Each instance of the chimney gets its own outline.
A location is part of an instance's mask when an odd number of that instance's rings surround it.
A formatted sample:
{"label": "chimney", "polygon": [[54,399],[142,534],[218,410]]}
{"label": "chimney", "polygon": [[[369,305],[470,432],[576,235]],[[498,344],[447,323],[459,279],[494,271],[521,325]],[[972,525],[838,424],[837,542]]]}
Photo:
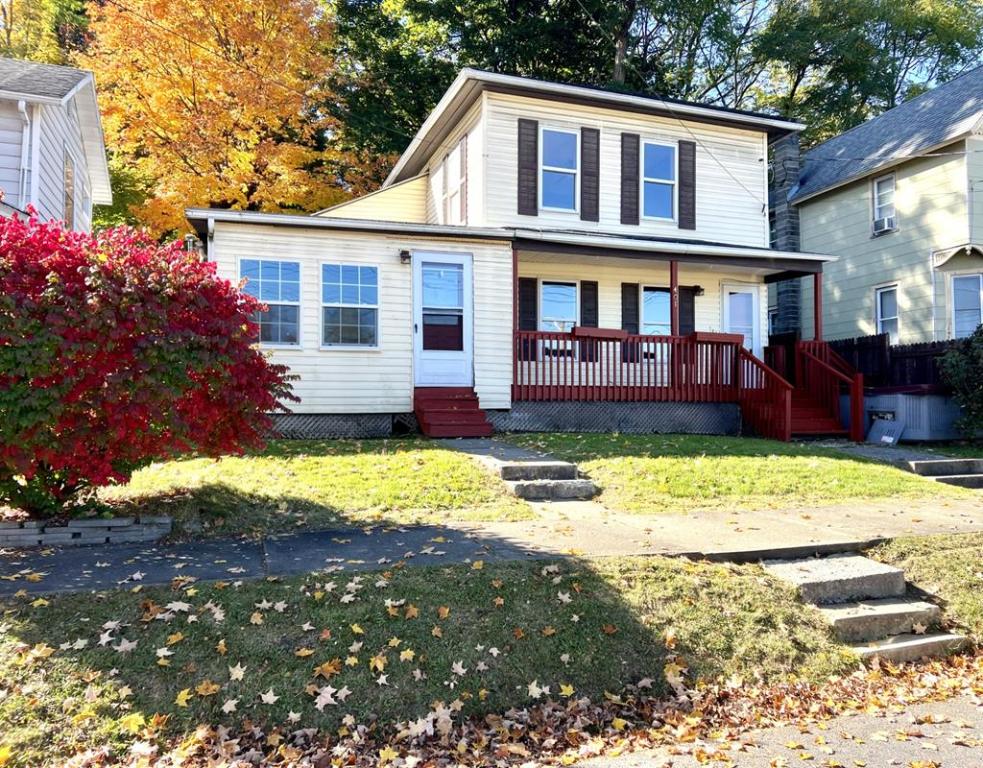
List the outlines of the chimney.
{"label": "chimney", "polygon": [[[799,215],[797,208],[788,202],[797,189],[800,175],[800,147],[798,134],[791,134],[778,140],[771,145],[771,170],[769,188],[769,214],[771,229],[771,248],[788,251],[800,251]],[[801,279],[784,280],[776,284],[777,304],[777,317],[774,324],[774,334],[801,332],[800,311]]]}

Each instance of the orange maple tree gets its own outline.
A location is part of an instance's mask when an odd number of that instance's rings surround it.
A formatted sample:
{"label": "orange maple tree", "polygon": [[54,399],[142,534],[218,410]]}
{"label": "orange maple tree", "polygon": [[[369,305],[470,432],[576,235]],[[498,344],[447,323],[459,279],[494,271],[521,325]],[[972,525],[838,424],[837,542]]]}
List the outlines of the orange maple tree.
{"label": "orange maple tree", "polygon": [[263,211],[312,211],[348,197],[339,173],[347,159],[326,145],[332,121],[313,106],[326,98],[320,84],[332,65],[330,50],[332,23],[316,0],[242,0],[214,3],[195,0],[107,0],[89,5],[91,45],[80,63],[96,73],[108,145],[119,165],[148,188],[148,198],[130,211],[156,234],[184,229],[184,207],[209,205]]}

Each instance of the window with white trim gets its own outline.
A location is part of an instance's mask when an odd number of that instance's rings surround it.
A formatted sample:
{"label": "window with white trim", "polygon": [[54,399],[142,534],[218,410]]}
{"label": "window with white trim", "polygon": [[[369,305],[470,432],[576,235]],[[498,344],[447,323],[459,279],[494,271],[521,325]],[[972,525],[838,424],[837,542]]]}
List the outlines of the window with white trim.
{"label": "window with white trim", "polygon": [[244,292],[258,299],[268,307],[266,311],[258,312],[254,319],[260,326],[260,342],[270,344],[299,345],[300,271],[300,262],[262,259],[241,259],[240,264],[240,279],[245,279]]}
{"label": "window with white trim", "polygon": [[971,275],[960,275],[952,277],[953,315],[953,334],[955,338],[964,338],[972,335],[983,320],[983,275],[975,274]]}
{"label": "window with white trim", "polygon": [[877,179],[873,183],[873,216],[875,233],[879,231],[888,231],[896,227],[896,213],[894,201],[895,195],[895,178],[894,173]]}
{"label": "window with white trim", "polygon": [[673,220],[675,216],[676,175],[676,147],[669,145],[644,141],[642,155],[642,214],[644,218]]}
{"label": "window with white trim", "polygon": [[379,302],[378,268],[373,266],[332,263],[322,265],[322,346],[335,346],[378,347]]}
{"label": "window with white trim", "polygon": [[466,170],[462,139],[445,158],[442,165],[443,191],[443,207],[444,223],[448,224],[457,225],[465,223],[462,208],[462,197],[466,180]]}
{"label": "window with white trim", "polygon": [[75,165],[74,161],[67,150],[64,150],[63,167],[63,186],[64,190],[63,211],[63,219],[66,225],[67,229],[74,229],[75,225]]}
{"label": "window with white trim", "polygon": [[642,316],[641,333],[645,335],[671,335],[671,314],[670,289],[662,287],[647,287],[642,288],[642,303],[641,312]]}
{"label": "window with white trim", "polygon": [[891,345],[898,344],[899,330],[898,290],[896,285],[879,288],[875,289],[876,319],[877,334],[888,334]]}
{"label": "window with white trim", "polygon": [[579,132],[548,128],[543,128],[541,132],[540,151],[540,208],[547,209],[569,211],[577,211],[577,196],[579,180]]}
{"label": "window with white trim", "polygon": [[569,332],[578,323],[578,287],[576,282],[541,281],[540,290],[540,330],[554,332]]}

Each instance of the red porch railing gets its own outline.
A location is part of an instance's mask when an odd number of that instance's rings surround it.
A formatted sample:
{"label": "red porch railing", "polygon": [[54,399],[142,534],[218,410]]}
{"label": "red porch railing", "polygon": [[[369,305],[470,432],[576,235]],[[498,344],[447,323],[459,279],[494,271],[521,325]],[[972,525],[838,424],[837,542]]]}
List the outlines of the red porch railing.
{"label": "red porch railing", "polygon": [[617,330],[578,327],[571,332],[516,331],[514,336],[513,397],[514,401],[717,402],[740,402],[745,419],[760,435],[786,440],[791,437],[790,384],[742,346],[743,337],[735,334],[695,333],[685,336],[655,336],[632,334]]}
{"label": "red porch railing", "polygon": [[853,370],[850,365],[824,341],[802,341],[797,344],[795,366],[797,386],[806,391],[839,421],[841,417],[840,396],[845,387],[849,397],[849,436],[852,441],[862,442],[864,438],[863,385],[863,375]]}

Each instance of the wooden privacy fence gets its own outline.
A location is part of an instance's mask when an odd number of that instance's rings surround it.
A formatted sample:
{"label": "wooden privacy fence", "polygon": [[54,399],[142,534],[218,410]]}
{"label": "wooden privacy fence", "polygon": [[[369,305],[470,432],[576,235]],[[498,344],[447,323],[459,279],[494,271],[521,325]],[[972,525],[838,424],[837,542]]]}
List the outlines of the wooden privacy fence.
{"label": "wooden privacy fence", "polygon": [[948,391],[941,374],[940,359],[956,342],[952,340],[903,345],[891,345],[887,333],[828,342],[831,348],[857,371],[863,373],[866,385],[872,387],[888,387],[892,388],[915,387],[942,392]]}
{"label": "wooden privacy fence", "polygon": [[698,332],[685,336],[656,336],[632,334],[619,330],[576,327],[570,332],[516,331],[514,335],[513,401],[701,402],[714,403],[738,402],[748,423],[761,435],[786,440],[791,436],[790,394],[792,386],[742,346],[742,335]]}

